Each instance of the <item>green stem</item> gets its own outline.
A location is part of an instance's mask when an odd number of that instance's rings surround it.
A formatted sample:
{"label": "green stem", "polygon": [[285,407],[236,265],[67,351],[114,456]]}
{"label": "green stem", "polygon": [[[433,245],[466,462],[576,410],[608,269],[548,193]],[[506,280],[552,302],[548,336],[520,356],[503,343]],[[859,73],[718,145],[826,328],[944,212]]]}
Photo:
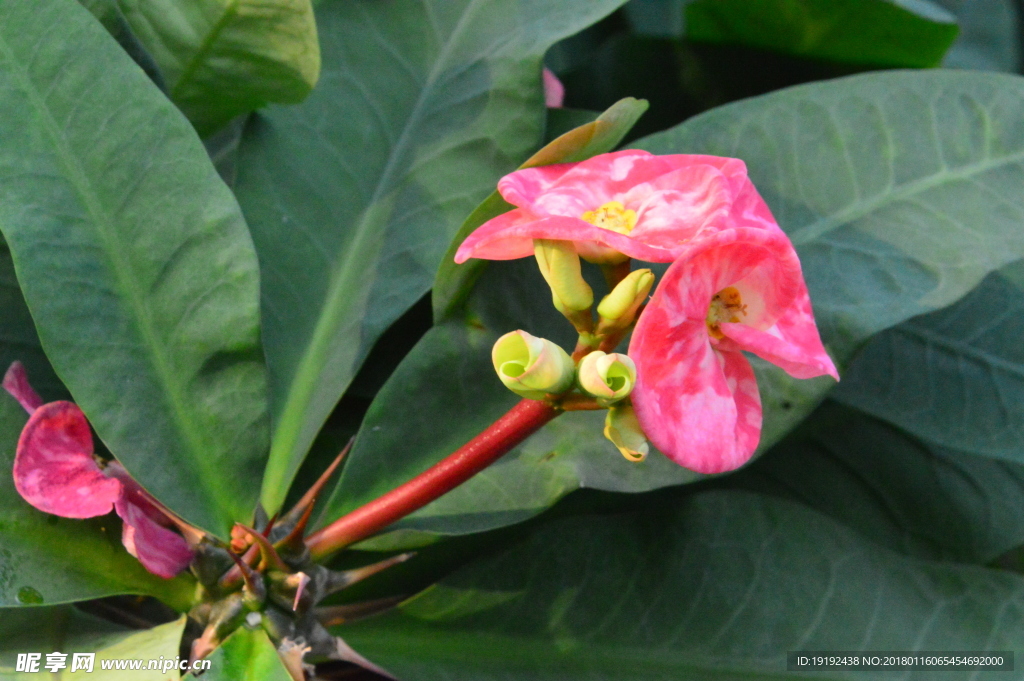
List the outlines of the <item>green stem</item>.
{"label": "green stem", "polygon": [[308,537],[306,543],[314,559],[321,559],[351,544],[374,534],[458,486],[491,464],[561,413],[560,409],[542,401],[524,399],[486,429],[452,454],[406,483],[344,516]]}

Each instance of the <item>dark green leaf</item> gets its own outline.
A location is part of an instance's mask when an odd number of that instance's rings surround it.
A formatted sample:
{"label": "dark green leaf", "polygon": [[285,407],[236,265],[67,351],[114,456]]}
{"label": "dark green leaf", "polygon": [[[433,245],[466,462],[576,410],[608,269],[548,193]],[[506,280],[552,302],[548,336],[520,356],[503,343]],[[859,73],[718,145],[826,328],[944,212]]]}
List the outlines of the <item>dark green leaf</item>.
{"label": "dark green leaf", "polygon": [[[676,507],[657,507],[629,516],[593,516],[555,521],[507,552],[468,566],[404,603],[395,613],[343,627],[338,632],[361,653],[402,678],[418,680],[575,680],[785,679],[787,650],[1013,650],[1024,632],[1017,610],[1024,606],[1024,580],[1018,575],[976,567],[911,559],[875,546],[832,520],[789,501],[735,492],[701,492]],[[855,672],[857,679],[891,679],[892,672]],[[850,672],[816,673],[818,679],[854,679]],[[969,679],[974,671],[947,672],[943,678]]]}
{"label": "dark green leaf", "polygon": [[[798,249],[823,340],[842,365],[869,336],[913,316],[951,304],[973,288],[987,273],[1024,255],[1024,134],[1024,79],[998,74],[944,71],[875,73],[797,87],[712,110],[667,132],[638,141],[637,146],[656,153],[707,153],[744,159],[754,182]],[[832,384],[795,381],[774,368],[760,375],[767,430],[781,413],[793,424],[810,411]]]}
{"label": "dark green leaf", "polygon": [[129,23],[143,45],[150,51],[166,78],[170,97],[180,106],[202,136],[213,133],[232,119],[271,102],[296,103],[305,98],[317,82],[320,70],[320,52],[311,0],[193,0],[184,3],[173,0],[118,0]]}
{"label": "dark green leaf", "polygon": [[324,73],[322,84],[301,107],[273,107],[254,119],[243,139],[236,187],[260,254],[263,286],[264,335],[271,375],[275,435],[261,499],[269,511],[277,508],[313,439],[380,333],[428,290],[443,253],[465,215],[492,190],[497,179],[523,161],[541,140],[545,120],[540,79],[542,54],[551,43],[592,23],[618,6],[624,0],[534,0],[514,4],[499,0],[334,0],[319,4],[316,17],[323,37]]}
{"label": "dark green leaf", "polygon": [[[150,660],[178,660],[179,649],[186,618],[141,631],[122,629],[102,620],[81,613],[70,607],[39,608],[31,612],[6,611],[2,613],[0,629],[0,680],[26,680],[48,677],[54,681],[88,680],[93,681],[118,681],[129,677],[134,681],[166,681],[180,672],[147,668]],[[15,673],[17,654],[27,652],[42,653],[40,671],[35,673]],[[70,672],[74,653],[95,653],[93,670]],[[45,670],[47,653],[66,652],[66,667],[55,674]],[[102,670],[103,661],[120,661],[123,665],[126,660],[142,660],[142,670],[128,671],[122,669]]]}
{"label": "dark green leaf", "polygon": [[199,676],[187,675],[186,679],[200,678],[204,681],[293,681],[291,677],[283,665],[273,644],[262,629],[252,630],[240,628],[209,656],[210,669]]}
{"label": "dark green leaf", "polygon": [[179,609],[188,609],[194,589],[194,580],[187,576],[166,580],[149,573],[125,549],[121,542],[121,526],[114,515],[85,520],[62,518],[36,510],[21,498],[15,488],[11,473],[17,442],[28,415],[13,398],[2,391],[0,395],[0,606],[53,604],[117,594],[150,594]]}
{"label": "dark green leaf", "polygon": [[226,532],[234,520],[250,520],[267,445],[265,370],[259,343],[258,263],[237,204],[216,173],[191,127],[83,8],[70,0],[49,0],[43,3],[0,5],[0,213],[0,223],[45,352],[108,448],[149,491],[188,520],[213,532]]}
{"label": "dark green leaf", "polygon": [[[619,144],[647,108],[647,102],[625,97],[591,121],[565,132],[552,140],[520,166],[522,168],[583,161],[593,156],[611,151]],[[514,208],[504,200],[497,191],[493,191],[463,222],[442,259],[432,287],[432,301],[435,322],[440,322],[456,313],[484,269],[488,261],[474,259],[462,264],[455,264],[454,256],[459,246],[470,233],[487,221]],[[553,116],[549,110],[549,123]]]}
{"label": "dark green leaf", "polygon": [[801,427],[749,467],[721,484],[789,497],[843,522],[874,542],[912,556],[984,564],[1024,542],[1024,466],[973,455],[927,444],[881,421],[828,400]]}
{"label": "dark green leaf", "polygon": [[141,44],[134,34],[118,4],[118,0],[79,0],[80,3],[94,15],[126,52],[147,74],[161,89],[165,88],[163,76],[152,57]]}
{"label": "dark green leaf", "polygon": [[953,306],[915,318],[876,336],[855,359],[836,395],[837,399],[891,422],[927,440],[966,451],[1024,463],[1024,330],[1024,289],[997,272],[985,279],[979,287]]}
{"label": "dark green leaf", "polygon": [[685,7],[685,29],[687,38],[697,41],[745,45],[801,56],[851,63],[891,67],[936,67],[958,34],[955,18],[940,7],[927,0],[698,0]]}

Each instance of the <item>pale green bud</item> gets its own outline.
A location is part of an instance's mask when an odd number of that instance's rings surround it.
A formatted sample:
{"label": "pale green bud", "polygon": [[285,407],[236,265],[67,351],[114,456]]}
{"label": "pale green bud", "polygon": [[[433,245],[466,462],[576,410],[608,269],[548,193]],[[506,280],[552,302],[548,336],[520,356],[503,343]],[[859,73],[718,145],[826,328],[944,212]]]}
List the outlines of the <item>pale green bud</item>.
{"label": "pale green bud", "polygon": [[551,341],[533,336],[525,331],[517,330],[504,335],[494,345],[492,351],[492,361],[497,374],[505,386],[520,396],[531,399],[542,399],[549,393],[562,393],[572,387],[575,371],[574,362],[563,349]]}
{"label": "pale green bud", "polygon": [[649,453],[649,445],[631,404],[621,404],[612,407],[606,417],[604,432],[605,437],[613,443],[627,460],[633,462],[642,462]]}
{"label": "pale green bud", "polygon": [[608,406],[628,396],[634,387],[636,379],[636,367],[632,359],[623,354],[617,353],[607,354],[601,351],[593,351],[585,356],[578,366],[578,383],[583,392],[595,398],[603,406]]}
{"label": "pale green bud", "polygon": [[653,285],[655,278],[650,269],[641,269],[632,272],[620,281],[611,292],[603,298],[597,309],[600,317],[602,327],[623,328],[633,323],[637,310],[646,299]]}
{"label": "pale green bud", "polygon": [[534,241],[535,256],[542,274],[551,289],[555,306],[568,317],[571,312],[590,311],[594,301],[592,289],[582,277],[580,259],[572,243],[567,241],[538,239]]}

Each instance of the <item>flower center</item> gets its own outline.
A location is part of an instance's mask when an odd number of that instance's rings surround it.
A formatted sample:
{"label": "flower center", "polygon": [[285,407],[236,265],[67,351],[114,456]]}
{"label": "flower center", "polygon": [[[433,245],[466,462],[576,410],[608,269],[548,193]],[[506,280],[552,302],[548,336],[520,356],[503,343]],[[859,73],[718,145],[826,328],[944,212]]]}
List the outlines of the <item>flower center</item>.
{"label": "flower center", "polygon": [[747,306],[742,303],[740,292],[735,287],[727,287],[716,294],[711,302],[706,320],[708,331],[711,336],[721,340],[724,336],[719,325],[724,322],[731,323],[740,323],[740,315],[747,316]]}
{"label": "flower center", "polygon": [[595,210],[583,213],[581,219],[595,226],[625,235],[629,234],[635,226],[637,221],[636,211],[626,209],[624,205],[617,201],[609,201]]}

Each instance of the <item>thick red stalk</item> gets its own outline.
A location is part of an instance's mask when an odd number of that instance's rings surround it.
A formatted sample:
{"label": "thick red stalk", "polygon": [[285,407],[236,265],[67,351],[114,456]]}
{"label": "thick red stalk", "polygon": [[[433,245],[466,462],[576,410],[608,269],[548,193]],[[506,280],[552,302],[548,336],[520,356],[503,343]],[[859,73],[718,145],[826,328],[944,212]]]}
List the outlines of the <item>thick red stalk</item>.
{"label": "thick red stalk", "polygon": [[446,458],[404,484],[344,516],[308,537],[306,543],[313,557],[320,558],[373,534],[448,492],[491,464],[562,412],[546,402],[524,399],[481,433]]}

